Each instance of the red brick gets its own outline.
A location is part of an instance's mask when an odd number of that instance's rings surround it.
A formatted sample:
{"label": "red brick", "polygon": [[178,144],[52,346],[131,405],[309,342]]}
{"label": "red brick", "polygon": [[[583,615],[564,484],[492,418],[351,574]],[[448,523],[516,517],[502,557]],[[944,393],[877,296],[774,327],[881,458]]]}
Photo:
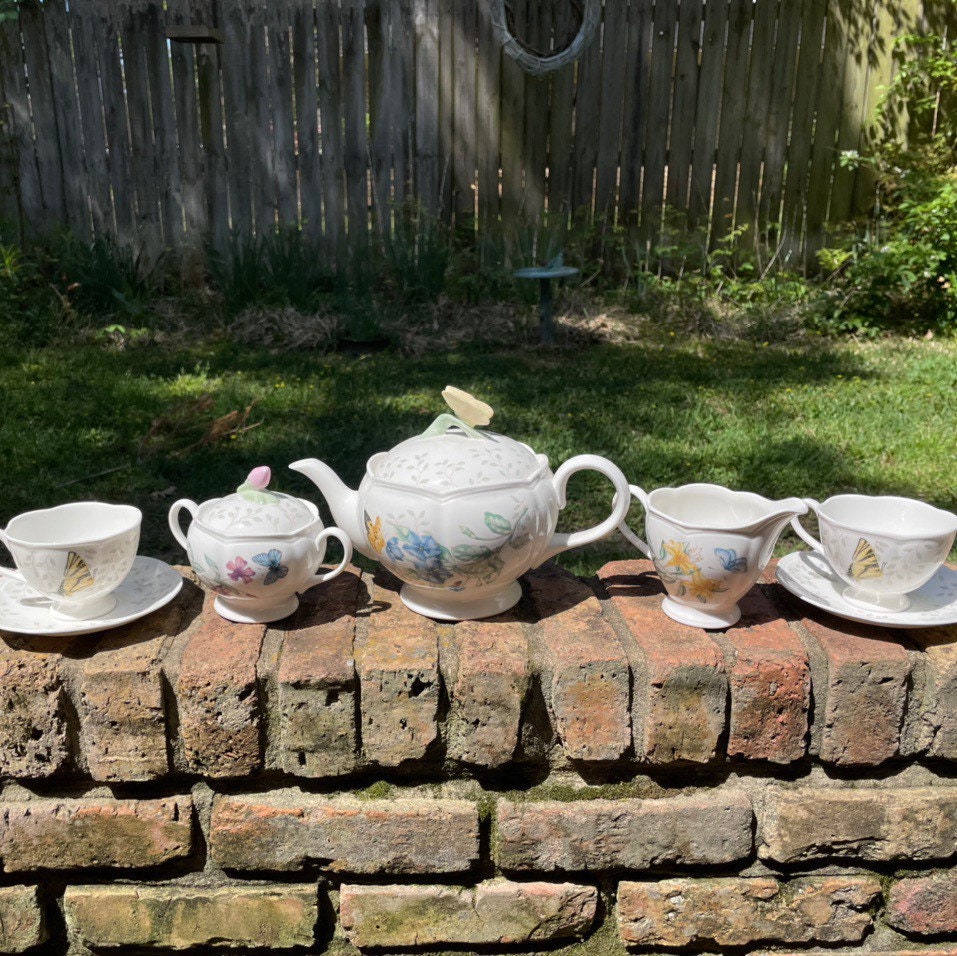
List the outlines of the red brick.
{"label": "red brick", "polygon": [[370,800],[347,797],[330,799],[293,790],[246,796],[217,796],[211,819],[210,853],[219,866],[231,870],[297,870],[308,864],[320,863],[327,871],[366,874],[448,873],[468,870],[478,857],[478,812],[475,803],[457,800],[404,799]]}
{"label": "red brick", "polygon": [[812,738],[821,761],[841,766],[874,766],[898,756],[912,665],[906,645],[884,629],[836,619],[822,612],[812,611],[800,623],[820,649],[821,655],[811,655],[815,705]]}
{"label": "red brick", "polygon": [[901,879],[892,886],[888,898],[886,921],[895,928],[909,935],[932,936],[957,935],[957,875],[953,871],[934,875]]}
{"label": "red brick", "polygon": [[452,759],[484,768],[500,767],[512,760],[518,745],[523,703],[530,683],[529,649],[524,627],[512,611],[488,620],[464,622],[439,629],[440,664],[449,699],[449,711],[445,722],[447,755]]}
{"label": "red brick", "polygon": [[495,832],[495,860],[504,871],[570,872],[602,870],[637,870],[670,865],[722,865],[751,856],[753,816],[751,801],[743,790],[712,791],[703,796],[651,799],[606,799],[571,801],[499,801]]}
{"label": "red brick", "polygon": [[299,609],[291,619],[275,626],[284,634],[278,672],[278,705],[280,714],[279,747],[281,768],[291,774],[310,777],[329,776],[348,773],[355,768],[357,753],[356,700],[357,685],[353,649],[357,605],[359,600],[360,574],[357,568],[349,568],[342,575],[323,585],[312,588],[304,595]]}
{"label": "red brick", "polygon": [[187,593],[143,621],[105,634],[90,644],[88,657],[83,661],[77,708],[81,723],[80,737],[82,753],[89,773],[94,780],[113,781],[142,781],[164,776],[168,771],[167,728],[163,697],[162,655],[169,638],[178,632],[184,617],[185,602],[198,596],[196,587],[188,582],[184,585]]}
{"label": "red brick", "polygon": [[918,750],[926,751],[928,756],[948,760],[957,760],[957,626],[938,628],[908,631],[908,639],[921,649],[925,668],[924,697],[920,707],[920,721]]}
{"label": "red brick", "polygon": [[64,646],[64,639],[19,638],[0,634],[0,776],[24,779],[38,779],[50,777],[66,767],[70,758],[65,708],[66,697],[63,682],[60,652]]}
{"label": "red brick", "polygon": [[765,800],[760,830],[759,857],[781,863],[793,863],[832,858],[860,861],[928,860],[945,859],[957,852],[957,786],[897,787],[855,789],[814,787],[769,787]]}
{"label": "red brick", "polygon": [[213,608],[213,596],[208,594],[202,613],[189,631],[176,685],[181,735],[189,769],[208,777],[232,777],[249,775],[261,769],[259,700],[256,667],[265,632],[265,625],[232,623],[220,617]]}
{"label": "red brick", "polygon": [[372,586],[372,605],[364,632],[360,629],[356,636],[355,659],[360,683],[361,729],[362,747],[367,758],[385,767],[396,767],[405,761],[424,758],[438,736],[437,722],[440,691],[437,632],[433,622],[409,610],[400,600],[397,583],[383,574]]}
{"label": "red brick", "polygon": [[247,885],[234,883],[225,886],[175,885],[68,886],[64,894],[64,912],[72,943],[93,949],[136,948],[206,952],[210,949],[287,949],[295,947],[313,947],[318,916],[318,894],[316,884]]}
{"label": "red brick", "polygon": [[661,609],[662,588],[650,561],[627,561],[608,564],[598,574],[637,648],[637,655],[633,663],[634,681],[632,709],[635,749],[639,758],[657,764],[680,762],[708,762],[716,757],[719,740],[724,730],[727,706],[728,682],[722,653],[713,639],[705,631],[673,622]]}
{"label": "red brick", "polygon": [[43,910],[38,895],[37,886],[10,886],[0,888],[0,953],[21,953],[46,941],[49,935]]}
{"label": "red brick", "polygon": [[705,948],[744,947],[759,943],[852,943],[860,941],[872,926],[871,908],[880,896],[880,883],[873,877],[829,876],[793,880],[785,884],[773,878],[670,879],[655,883],[620,883],[618,897],[618,915],[621,938],[626,945],[653,948]]}
{"label": "red brick", "polygon": [[340,902],[340,919],[347,937],[358,948],[388,949],[433,946],[498,946],[564,939],[583,936],[594,922],[597,906],[597,892],[594,887],[569,884],[517,883],[496,879],[471,888],[408,885],[390,886],[342,886]]}
{"label": "red brick", "polygon": [[630,671],[628,659],[617,635],[604,618],[597,598],[585,584],[555,565],[547,565],[527,575],[528,590],[542,631],[538,648],[542,669],[542,685],[559,738],[568,757],[577,761],[616,761],[630,750],[632,735],[630,705]]}
{"label": "red brick", "polygon": [[787,763],[801,759],[805,755],[810,703],[810,666],[807,654],[798,636],[759,590],[754,589],[741,600],[742,619],[738,625],[715,638],[725,652],[730,688],[730,711],[727,750],[729,757]]}
{"label": "red brick", "polygon": [[0,806],[3,822],[0,849],[5,873],[90,868],[139,868],[155,866],[189,855],[192,848],[192,802],[189,796],[151,800],[115,800],[110,798],[44,799],[4,802]]}

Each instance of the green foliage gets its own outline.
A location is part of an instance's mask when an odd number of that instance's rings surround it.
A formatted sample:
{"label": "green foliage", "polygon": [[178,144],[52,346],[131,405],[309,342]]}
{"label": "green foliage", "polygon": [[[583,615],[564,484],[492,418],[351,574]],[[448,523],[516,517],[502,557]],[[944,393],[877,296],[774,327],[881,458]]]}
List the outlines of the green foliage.
{"label": "green foliage", "polygon": [[404,308],[413,309],[435,302],[444,291],[452,252],[452,246],[447,228],[434,218],[415,208],[404,215],[397,215],[391,235],[384,240],[383,275],[388,293]]}
{"label": "green foliage", "polygon": [[899,42],[900,66],[880,105],[878,120],[879,137],[873,148],[863,156],[851,151],[842,155],[842,164],[871,171],[878,185],[880,200],[875,216],[863,234],[820,253],[821,266],[830,274],[830,287],[816,324],[825,331],[873,334],[884,331],[957,333],[957,57],[948,42],[938,36],[906,36]]}

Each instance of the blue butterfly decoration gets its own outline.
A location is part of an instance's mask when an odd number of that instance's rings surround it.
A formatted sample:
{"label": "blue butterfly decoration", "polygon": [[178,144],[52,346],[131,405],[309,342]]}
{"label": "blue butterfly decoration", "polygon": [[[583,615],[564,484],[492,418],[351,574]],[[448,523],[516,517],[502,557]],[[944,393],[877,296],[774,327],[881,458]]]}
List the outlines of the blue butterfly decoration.
{"label": "blue butterfly decoration", "polygon": [[252,560],[256,564],[267,569],[264,582],[265,585],[270,585],[283,578],[288,574],[288,567],[281,563],[282,552],[277,549],[272,549],[268,552],[255,555]]}
{"label": "blue butterfly decoration", "polygon": [[724,569],[731,572],[746,572],[748,569],[748,559],[745,557],[738,557],[736,550],[734,549],[715,548],[714,550]]}

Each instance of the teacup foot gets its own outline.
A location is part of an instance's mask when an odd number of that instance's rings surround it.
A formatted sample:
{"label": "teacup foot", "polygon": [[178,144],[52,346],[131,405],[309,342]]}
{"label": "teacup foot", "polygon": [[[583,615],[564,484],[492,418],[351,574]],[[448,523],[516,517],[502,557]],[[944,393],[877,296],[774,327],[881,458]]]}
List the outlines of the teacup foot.
{"label": "teacup foot", "polygon": [[233,601],[221,595],[217,596],[214,603],[214,608],[219,615],[228,620],[238,623],[268,623],[282,619],[294,613],[299,608],[299,598],[295,593],[280,603],[264,605],[247,602]]}
{"label": "teacup foot", "polygon": [[905,594],[880,594],[853,587],[847,587],[842,591],[842,596],[847,603],[859,608],[872,611],[877,610],[889,613],[894,613],[907,610],[911,603],[910,598]]}
{"label": "teacup foot", "polygon": [[456,593],[445,589],[420,588],[407,584],[403,585],[400,596],[404,604],[414,612],[436,620],[453,622],[486,618],[500,614],[510,609],[521,599],[522,592],[520,584],[516,581],[500,591],[464,600],[456,599]]}
{"label": "teacup foot", "polygon": [[105,594],[91,601],[80,604],[73,602],[66,602],[54,603],[52,610],[53,614],[65,620],[74,620],[79,621],[105,617],[113,611],[116,606],[116,598],[111,594]]}
{"label": "teacup foot", "polygon": [[667,595],[662,602],[662,609],[671,619],[683,624],[708,630],[720,630],[728,628],[738,622],[741,616],[740,608],[736,604],[718,613],[711,612],[681,604]]}

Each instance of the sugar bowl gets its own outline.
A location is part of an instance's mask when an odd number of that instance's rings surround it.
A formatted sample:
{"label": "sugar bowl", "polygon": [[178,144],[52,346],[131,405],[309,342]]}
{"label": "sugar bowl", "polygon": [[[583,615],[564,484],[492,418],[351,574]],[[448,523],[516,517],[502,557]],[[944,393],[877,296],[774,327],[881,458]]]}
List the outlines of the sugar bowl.
{"label": "sugar bowl", "polygon": [[[267,489],[272,476],[268,466],[255,468],[235,493],[198,504],[188,499],[177,500],[169,510],[169,525],[174,536],[187,553],[192,568],[203,583],[216,594],[215,609],[223,618],[242,623],[266,623],[291,615],[299,605],[298,593],[339,575],[351,560],[353,549],[349,536],[337,527],[324,528],[314,503]],[[338,567],[324,574],[315,573],[325,556],[328,539],[337,538],[345,552]],[[179,521],[184,508],[193,518],[185,535]]]}

